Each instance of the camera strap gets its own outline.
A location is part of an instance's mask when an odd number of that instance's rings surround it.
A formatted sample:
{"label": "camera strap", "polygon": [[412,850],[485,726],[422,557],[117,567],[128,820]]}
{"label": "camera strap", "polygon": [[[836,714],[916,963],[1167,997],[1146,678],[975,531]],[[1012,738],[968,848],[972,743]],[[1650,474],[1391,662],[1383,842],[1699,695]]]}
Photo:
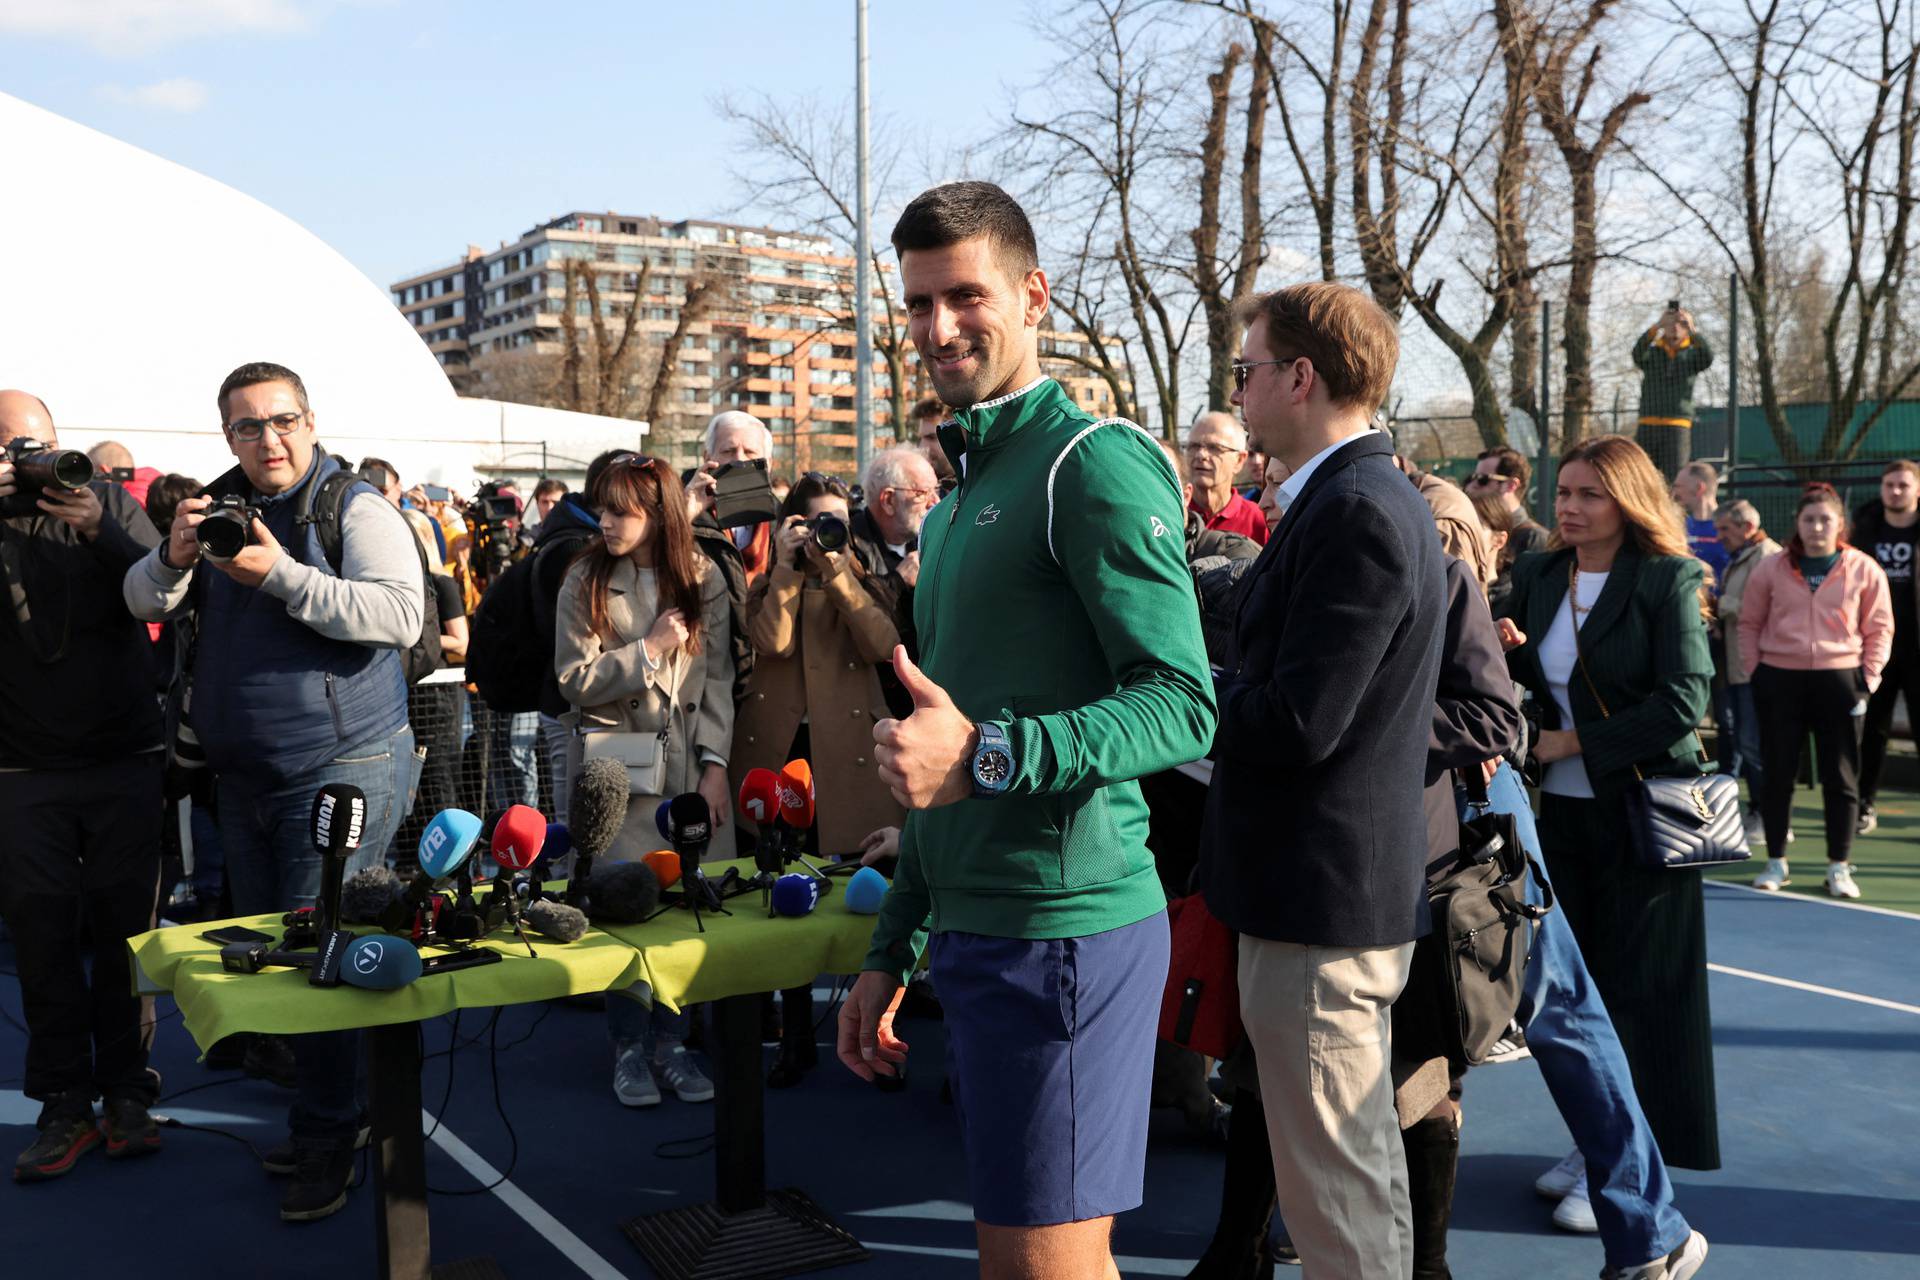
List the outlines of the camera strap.
{"label": "camera strap", "polygon": [[11,528],[0,524],[0,584],[4,584],[8,608],[14,617],[17,630],[32,659],[42,666],[60,661],[65,655],[71,635],[73,601],[71,584],[62,573],[36,576],[60,579],[65,598],[59,637],[50,654],[46,651],[40,627],[36,626],[33,609],[28,597],[27,576],[28,541],[34,535],[23,535]]}

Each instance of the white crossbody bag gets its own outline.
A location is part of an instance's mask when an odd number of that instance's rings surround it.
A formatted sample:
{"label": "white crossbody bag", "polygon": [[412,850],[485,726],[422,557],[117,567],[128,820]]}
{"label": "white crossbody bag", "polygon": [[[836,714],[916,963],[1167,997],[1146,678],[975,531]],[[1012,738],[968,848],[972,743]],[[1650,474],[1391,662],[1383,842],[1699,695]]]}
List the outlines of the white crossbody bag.
{"label": "white crossbody bag", "polygon": [[658,734],[580,729],[583,761],[610,759],[624,767],[629,778],[629,795],[665,795],[665,776],[668,729],[663,728]]}

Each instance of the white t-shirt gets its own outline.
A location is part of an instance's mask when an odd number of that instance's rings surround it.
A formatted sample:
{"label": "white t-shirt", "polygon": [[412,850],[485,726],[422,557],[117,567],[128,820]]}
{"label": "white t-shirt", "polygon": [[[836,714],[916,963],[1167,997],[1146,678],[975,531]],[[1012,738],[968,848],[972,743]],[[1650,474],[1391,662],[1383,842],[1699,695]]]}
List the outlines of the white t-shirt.
{"label": "white t-shirt", "polygon": [[[1574,601],[1572,587],[1562,601],[1545,636],[1539,644],[1538,656],[1551,694],[1559,712],[1561,729],[1575,728],[1568,693],[1570,680],[1579,679],[1575,629],[1583,624],[1604,589],[1609,573],[1579,573],[1572,586],[1578,589],[1579,600]],[[1578,798],[1592,798],[1594,793],[1580,754],[1549,763],[1544,773],[1540,789],[1545,793]]]}

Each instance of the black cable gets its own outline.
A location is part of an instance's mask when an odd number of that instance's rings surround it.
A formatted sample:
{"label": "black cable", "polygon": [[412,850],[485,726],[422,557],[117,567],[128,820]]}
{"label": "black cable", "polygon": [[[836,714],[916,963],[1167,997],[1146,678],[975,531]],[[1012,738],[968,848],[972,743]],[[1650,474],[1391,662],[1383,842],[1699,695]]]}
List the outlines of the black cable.
{"label": "black cable", "polygon": [[510,1140],[510,1153],[506,1168],[496,1181],[476,1188],[455,1190],[427,1187],[428,1193],[448,1196],[469,1196],[490,1193],[508,1180],[517,1164],[518,1152],[517,1135],[505,1111],[501,1091],[498,1065],[499,1051],[497,1036],[499,1013],[497,1008],[490,1023],[489,1042],[493,1096],[496,1110]]}
{"label": "black cable", "polygon": [[[654,1147],[653,1153],[656,1158],[668,1160],[680,1160],[696,1158],[713,1151],[717,1132],[710,1131],[704,1134],[693,1137],[663,1141]],[[695,1143],[702,1144],[683,1152],[671,1152],[667,1149]]]}
{"label": "black cable", "polygon": [[[451,1040],[448,1048],[444,1052],[447,1057],[447,1078],[440,1103],[436,1111],[433,1125],[423,1137],[430,1138],[439,1128],[451,1098],[456,1060],[454,1054],[459,1042],[458,1028],[460,1011],[456,1009],[452,1016]],[[424,1042],[424,1028],[419,1034]],[[499,1014],[496,1008],[494,1019],[498,1018]]]}
{"label": "black cable", "polygon": [[813,1031],[816,1036],[833,1016],[850,990],[850,979],[844,975],[836,980],[833,992],[826,1013],[814,1024]]}
{"label": "black cable", "polygon": [[199,1091],[243,1082],[251,1078],[244,1073],[194,1085],[163,1096],[157,1099],[153,1105],[157,1106]]}
{"label": "black cable", "polygon": [[264,1155],[250,1140],[236,1133],[211,1126],[191,1124],[169,1117],[157,1121],[160,1127],[212,1134],[230,1139],[246,1147],[256,1161],[264,1161]]}

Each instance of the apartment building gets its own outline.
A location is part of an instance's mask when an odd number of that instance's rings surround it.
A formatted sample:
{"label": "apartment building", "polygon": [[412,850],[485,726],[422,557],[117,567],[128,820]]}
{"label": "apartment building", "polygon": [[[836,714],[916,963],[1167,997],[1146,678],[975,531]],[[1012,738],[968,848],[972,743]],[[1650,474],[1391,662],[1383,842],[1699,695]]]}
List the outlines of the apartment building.
{"label": "apartment building", "polygon": [[[471,245],[461,259],[391,284],[391,297],[462,392],[641,417],[691,288],[709,291],[705,305],[675,349],[650,443],[675,461],[692,462],[705,421],[721,409],[742,408],[769,422],[781,468],[849,473],[856,455],[854,261],[821,236],[734,224],[576,211],[542,224],[491,252]],[[597,351],[618,348],[629,313],[637,329],[619,369],[613,395],[599,407],[574,403],[564,369],[571,283],[574,338],[590,370]],[[1052,353],[1085,349],[1079,334],[1046,334],[1042,339],[1048,367],[1090,411],[1112,408],[1111,391],[1101,379]],[[884,303],[876,303],[872,395],[877,445],[891,438],[891,379],[881,346],[889,319]],[[902,355],[908,406],[928,390],[910,346]],[[585,286],[591,273],[601,313],[597,335]],[[890,290],[895,280],[888,270],[879,287]],[[895,312],[895,325],[904,336],[904,313]]]}

